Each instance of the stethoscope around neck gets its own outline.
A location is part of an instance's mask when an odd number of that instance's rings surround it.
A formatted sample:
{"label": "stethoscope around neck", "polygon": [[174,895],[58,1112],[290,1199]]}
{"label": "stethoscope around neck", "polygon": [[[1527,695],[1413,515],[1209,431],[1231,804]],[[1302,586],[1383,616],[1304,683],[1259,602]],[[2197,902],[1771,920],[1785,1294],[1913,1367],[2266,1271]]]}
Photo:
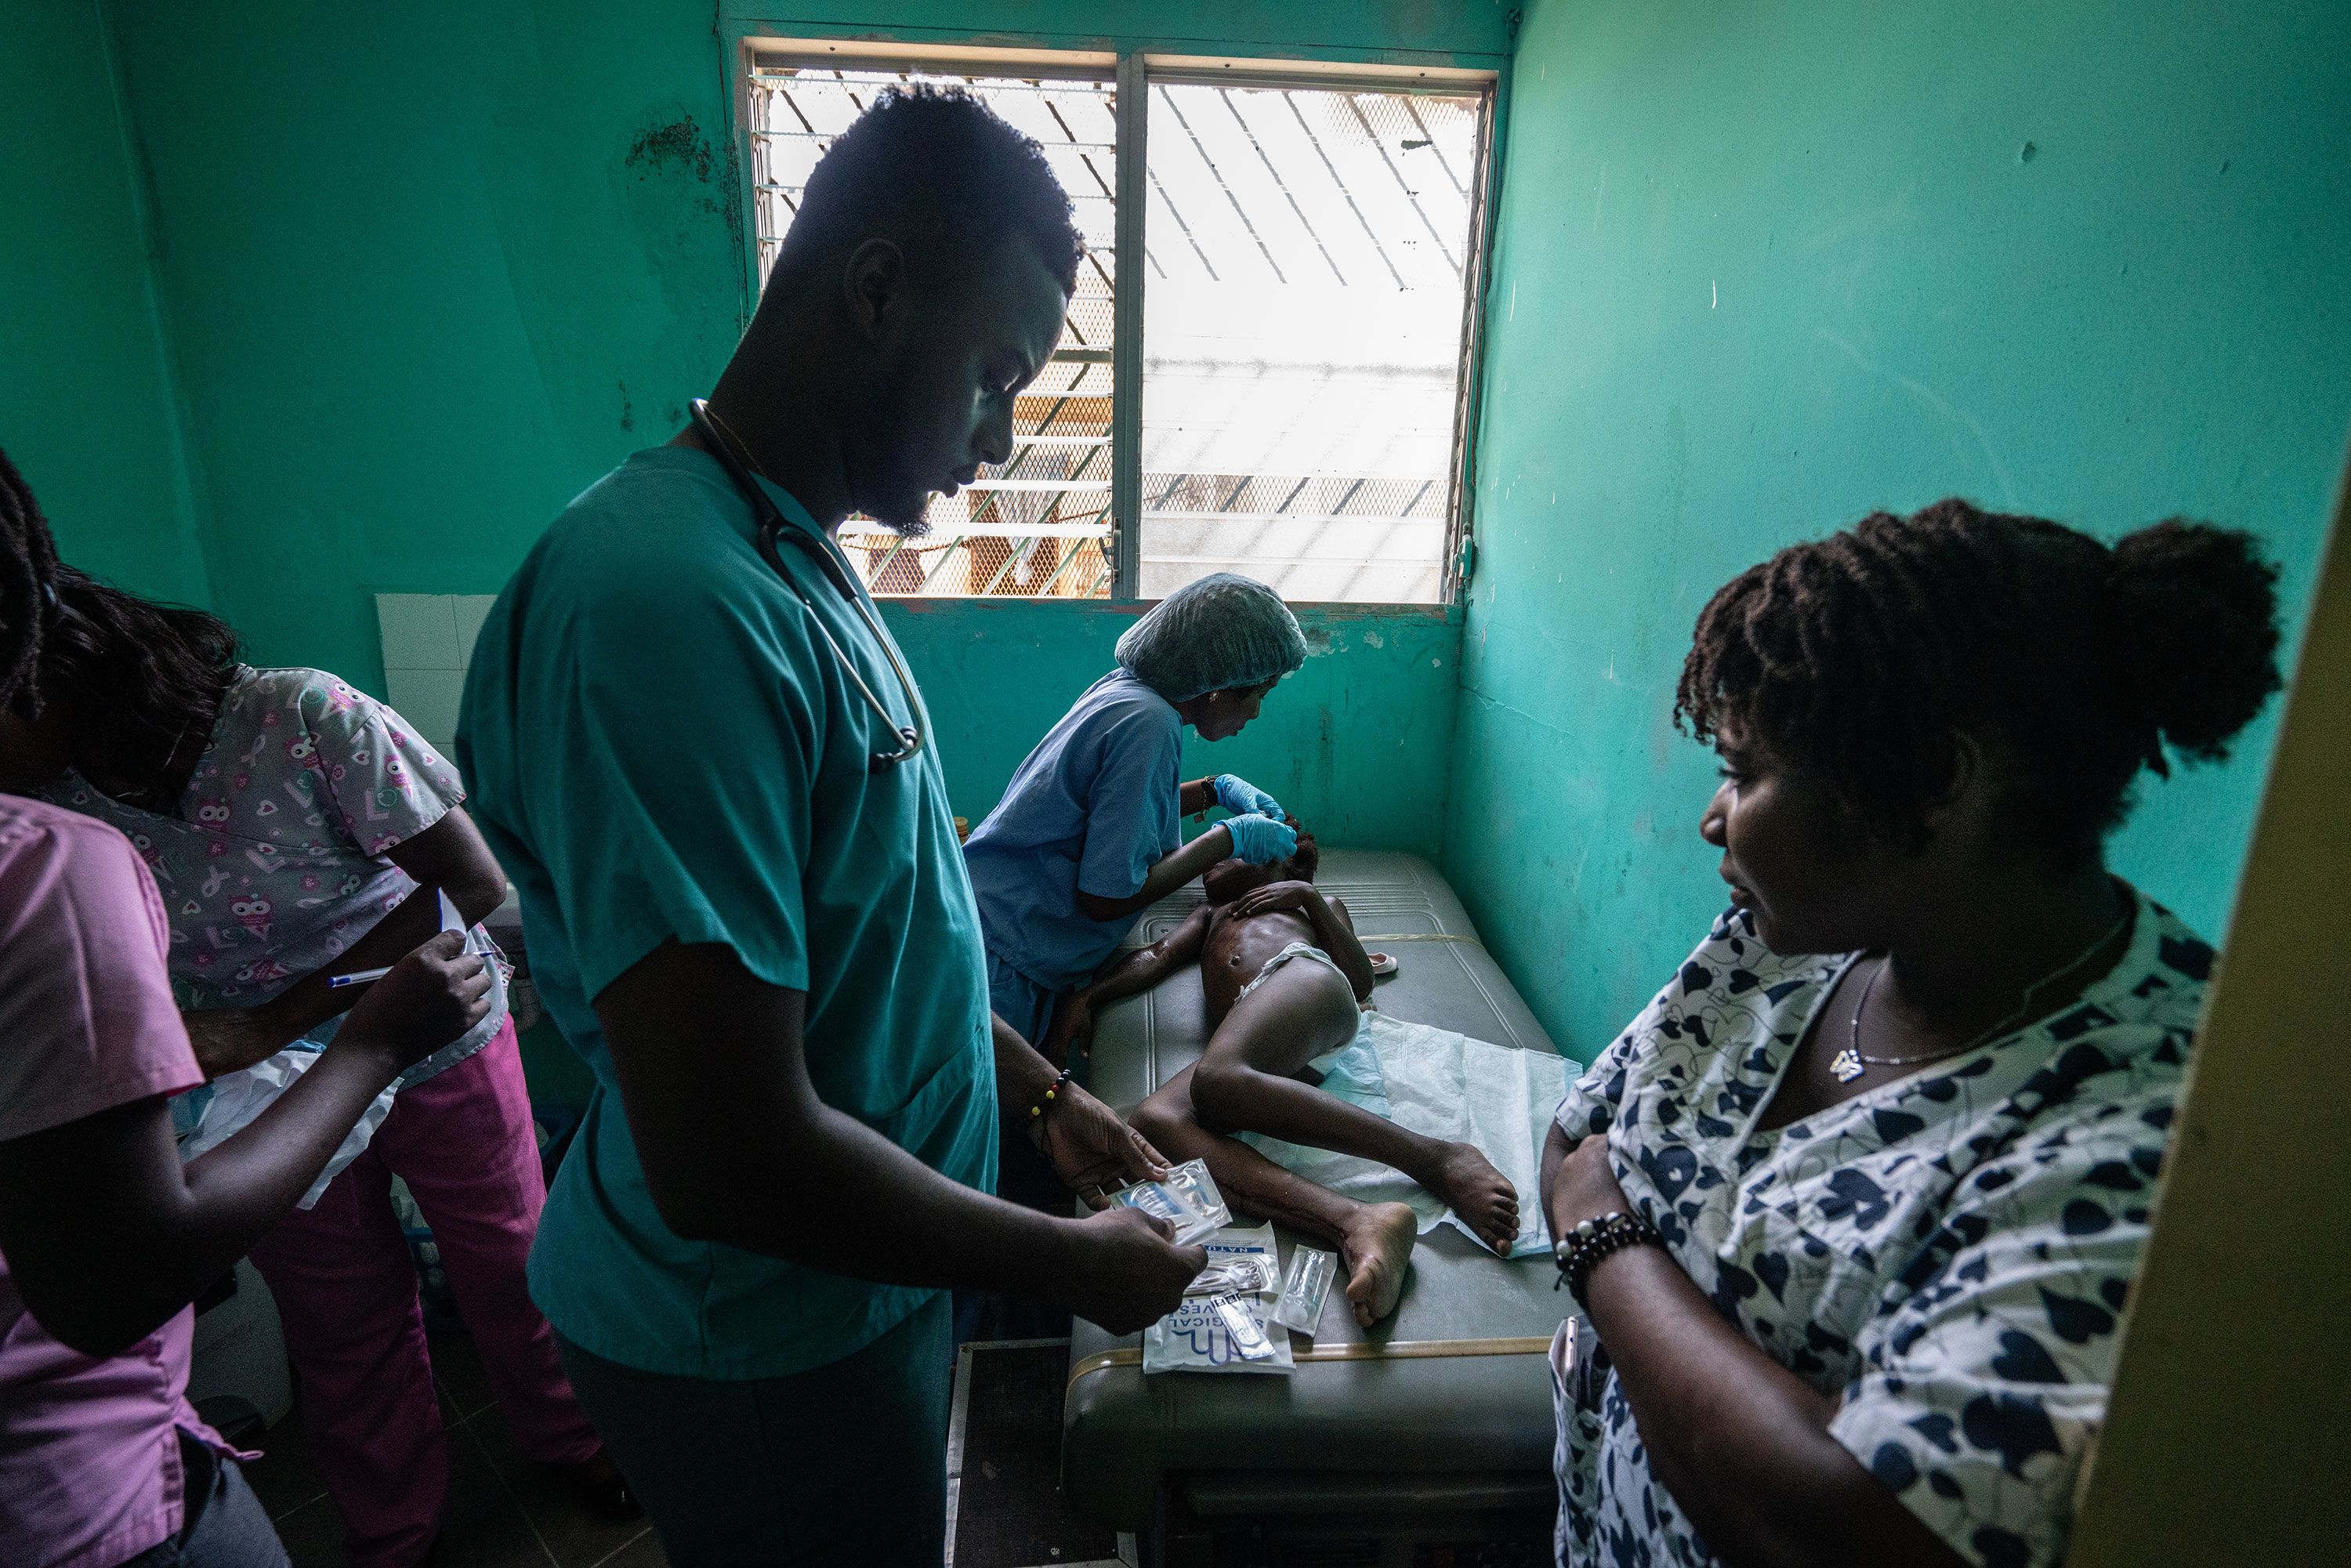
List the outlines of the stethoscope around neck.
{"label": "stethoscope around neck", "polygon": [[[916,757],[925,744],[923,708],[911,676],[836,547],[789,521],[753,476],[750,455],[701,398],[689,403],[694,424],[708,448],[751,506],[758,523],[758,546],[764,559],[810,612],[810,620],[824,639],[839,666],[870,708],[899,742],[897,749],[871,753],[868,769],[878,773]],[[780,559],[780,541],[788,538],[815,562],[864,624],[899,682],[914,727],[900,725],[864,679]]]}

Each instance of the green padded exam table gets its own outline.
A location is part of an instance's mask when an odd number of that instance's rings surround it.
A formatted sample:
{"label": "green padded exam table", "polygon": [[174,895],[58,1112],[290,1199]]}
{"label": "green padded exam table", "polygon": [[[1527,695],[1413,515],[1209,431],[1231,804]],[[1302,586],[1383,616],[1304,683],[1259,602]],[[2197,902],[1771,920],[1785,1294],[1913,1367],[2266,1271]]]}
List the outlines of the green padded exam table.
{"label": "green padded exam table", "polygon": [[[1061,1461],[1067,1500],[1078,1512],[1140,1538],[1147,1564],[1227,1561],[1235,1537],[1353,1542],[1343,1562],[1407,1563],[1434,1543],[1547,1538],[1553,1508],[1552,1378],[1545,1353],[1566,1308],[1548,1257],[1506,1263],[1446,1225],[1422,1237],[1396,1312],[1369,1332],[1358,1327],[1334,1289],[1312,1340],[1291,1336],[1297,1365],[1290,1376],[1141,1372],[1141,1335],[1113,1336],[1081,1320],[1073,1326]],[[1317,883],[1345,904],[1366,947],[1395,955],[1401,971],[1376,983],[1380,1010],[1506,1046],[1548,1052],[1555,1048],[1479,941],[1458,898],[1426,861],[1403,853],[1325,849]],[[1205,1041],[1204,996],[1196,967],[1107,1009],[1099,1020],[1091,1065],[1093,1092],[1123,1113],[1196,1058]],[[1202,898],[1195,887],[1151,907],[1129,940],[1144,945],[1172,930]],[[1296,1237],[1280,1233],[1285,1265]]]}

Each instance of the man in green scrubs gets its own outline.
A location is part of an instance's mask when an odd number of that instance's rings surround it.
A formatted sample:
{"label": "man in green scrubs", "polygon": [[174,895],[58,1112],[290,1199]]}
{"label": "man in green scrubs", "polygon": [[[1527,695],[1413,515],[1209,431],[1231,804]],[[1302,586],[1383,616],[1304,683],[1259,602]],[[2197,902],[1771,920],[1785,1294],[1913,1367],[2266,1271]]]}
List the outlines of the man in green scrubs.
{"label": "man in green scrubs", "polygon": [[[521,892],[526,941],[541,998],[599,1083],[541,1221],[529,1276],[580,1398],[647,1506],[673,1563],[931,1563],[941,1559],[950,1286],[1041,1296],[1122,1333],[1171,1311],[1204,1260],[1132,1209],[1054,1217],[992,1198],[999,1099],[1073,1183],[1148,1173],[1158,1157],[1110,1111],[1068,1083],[990,1013],[978,922],[934,752],[879,767],[899,727],[929,728],[864,619],[811,554],[784,540],[779,570],[762,558],[754,508],[695,429],[627,461],[573,501],[501,595],[476,643],[456,748],[483,830]],[[1066,199],[1035,147],[968,97],[925,91],[884,95],[817,167],[752,324],[709,402],[784,520],[831,551],[830,535],[852,510],[912,528],[928,499],[1008,456],[1014,401],[1056,345],[1080,250]]]}

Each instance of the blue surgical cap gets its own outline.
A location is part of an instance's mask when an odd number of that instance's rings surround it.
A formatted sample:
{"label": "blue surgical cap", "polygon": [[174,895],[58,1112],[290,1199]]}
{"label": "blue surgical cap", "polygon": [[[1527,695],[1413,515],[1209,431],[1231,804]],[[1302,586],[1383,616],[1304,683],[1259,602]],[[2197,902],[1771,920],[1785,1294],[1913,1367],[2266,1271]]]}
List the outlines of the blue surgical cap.
{"label": "blue surgical cap", "polygon": [[1267,685],[1301,667],[1306,658],[1305,639],[1294,617],[1272,588],[1244,576],[1218,572],[1198,579],[1165,597],[1119,639],[1115,650],[1118,664],[1173,703],[1211,692]]}

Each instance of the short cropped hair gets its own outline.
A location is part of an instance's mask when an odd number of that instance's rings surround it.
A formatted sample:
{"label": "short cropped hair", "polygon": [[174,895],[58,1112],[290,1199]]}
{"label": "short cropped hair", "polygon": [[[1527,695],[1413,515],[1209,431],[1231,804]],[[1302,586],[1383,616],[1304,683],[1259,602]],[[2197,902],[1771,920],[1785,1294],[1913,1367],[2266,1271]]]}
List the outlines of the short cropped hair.
{"label": "short cropped hair", "polygon": [[1314,881],[1320,867],[1319,846],[1313,834],[1297,822],[1294,817],[1290,821],[1296,829],[1298,836],[1296,848],[1290,858],[1290,864],[1298,880]]}
{"label": "short cropped hair", "polygon": [[860,245],[878,237],[897,243],[918,283],[955,272],[958,265],[1011,235],[1026,241],[1067,293],[1072,291],[1084,246],[1072,217],[1071,204],[1039,145],[965,89],[917,84],[886,89],[823,155],[810,175],[797,214],[783,238],[769,281],[789,287],[839,269]]}

